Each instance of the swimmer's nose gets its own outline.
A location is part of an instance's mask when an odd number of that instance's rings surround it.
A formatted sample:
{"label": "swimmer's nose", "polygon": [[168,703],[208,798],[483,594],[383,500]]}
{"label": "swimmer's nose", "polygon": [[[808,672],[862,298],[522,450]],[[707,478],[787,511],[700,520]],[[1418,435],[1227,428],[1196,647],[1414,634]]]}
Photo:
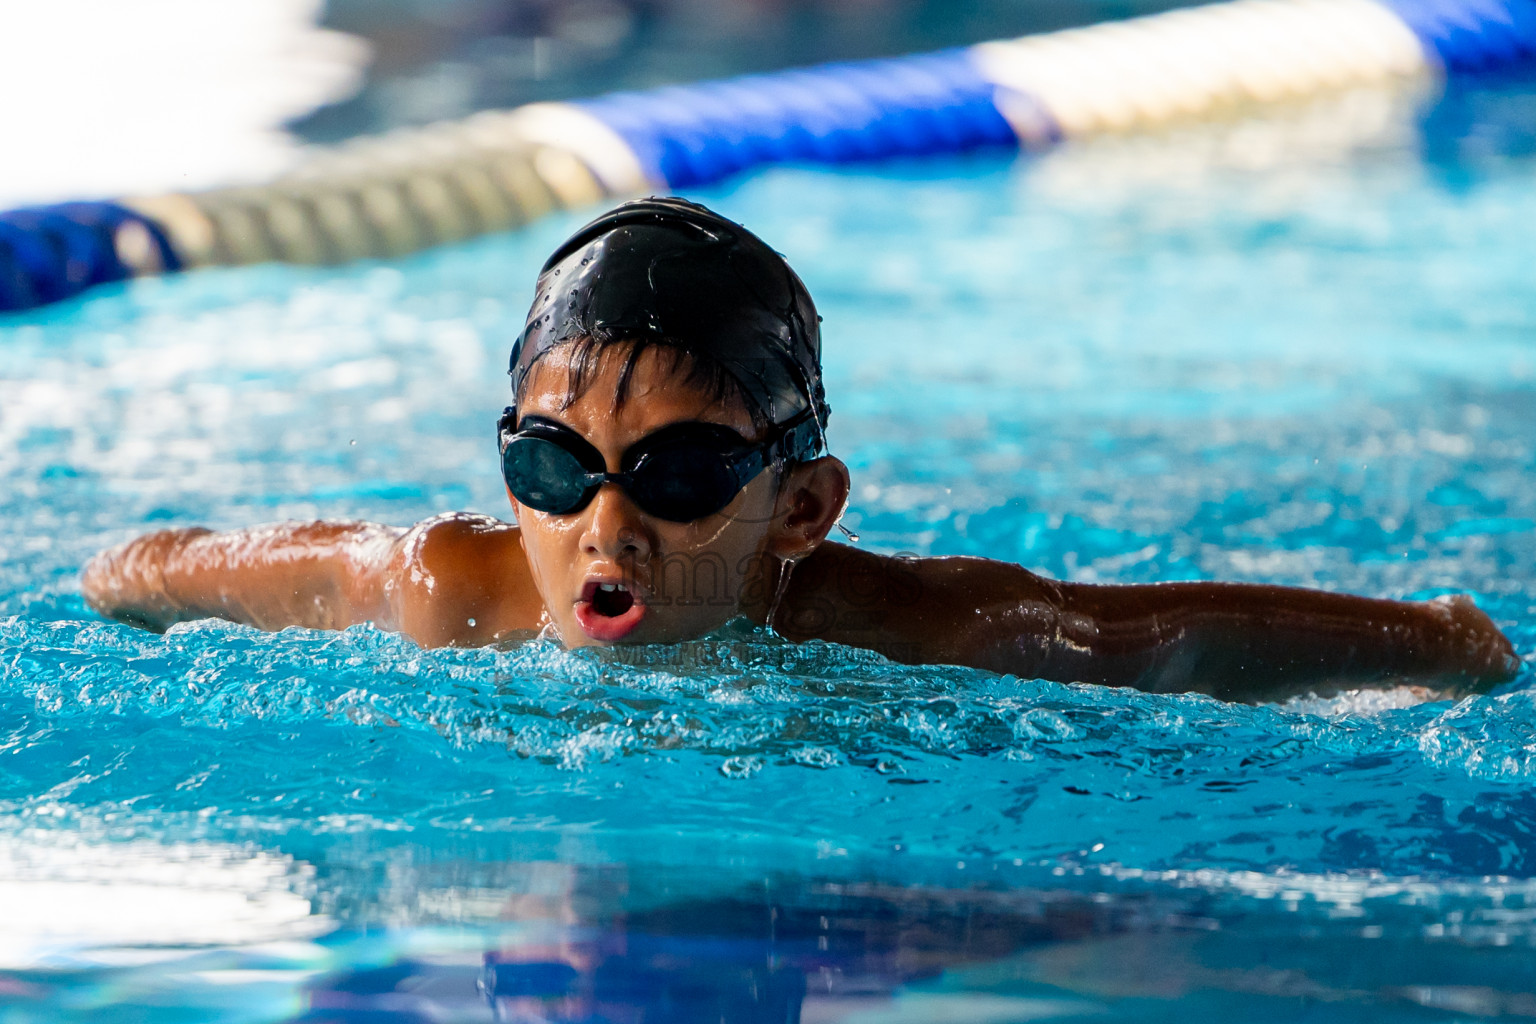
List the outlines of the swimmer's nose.
{"label": "swimmer's nose", "polygon": [[609,482],[601,488],[589,507],[589,514],[581,542],[583,552],[592,557],[602,557],[614,560],[633,560],[635,564],[645,564],[654,548],[642,514],[621,487]]}

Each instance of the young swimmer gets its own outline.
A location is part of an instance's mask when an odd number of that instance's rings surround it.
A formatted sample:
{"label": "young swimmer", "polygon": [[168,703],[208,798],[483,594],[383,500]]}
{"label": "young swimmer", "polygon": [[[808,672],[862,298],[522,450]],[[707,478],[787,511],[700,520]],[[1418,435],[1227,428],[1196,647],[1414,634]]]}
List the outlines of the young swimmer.
{"label": "young swimmer", "polygon": [[569,646],[675,642],[704,635],[739,615],[794,640],[820,639],[869,648],[908,663],[955,663],[1024,677],[1138,687],[1155,692],[1200,691],[1231,700],[1270,700],[1302,692],[1406,682],[1452,692],[1482,690],[1512,678],[1520,665],[1509,642],[1468,598],[1396,602],[1274,586],[1215,583],[1089,585],[1047,580],[1018,566],[980,558],[883,556],[827,540],[850,494],[848,469],[826,450],[818,317],[807,289],[779,255],[747,230],[698,205],[675,199],[647,199],[621,205],[583,228],[550,257],[510,364],[513,403],[499,422],[500,457],[515,523],[464,513],[440,515],[408,529],[352,522],[286,523],[224,533],[197,528],[156,532],[95,556],[83,573],[84,596],[103,615],[154,629],[212,615],[274,630],[289,626],[336,629],[368,621],[426,645],[482,645],[547,629]]}

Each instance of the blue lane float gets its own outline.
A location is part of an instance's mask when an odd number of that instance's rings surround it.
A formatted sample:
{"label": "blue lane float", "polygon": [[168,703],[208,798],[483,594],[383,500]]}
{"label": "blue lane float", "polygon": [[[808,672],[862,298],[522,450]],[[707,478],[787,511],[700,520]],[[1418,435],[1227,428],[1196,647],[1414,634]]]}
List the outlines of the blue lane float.
{"label": "blue lane float", "polygon": [[269,185],[32,208],[0,214],[0,310],[25,309],[69,298],[99,284],[193,267],[270,261],[327,262],[389,257],[487,232],[512,229],[549,211],[639,194],[707,185],[770,163],[829,165],[1001,147],[1046,148],[1057,142],[1203,119],[1239,116],[1263,106],[1359,87],[1413,89],[1446,77],[1501,72],[1536,63],[1536,0],[1232,0],[1147,17],[903,58],[838,64],[479,114],[465,120],[353,141],[321,153]]}
{"label": "blue lane float", "polygon": [[76,202],[0,212],[0,309],[15,311],[68,299],[96,285],[124,280],[136,271],[123,257],[132,256],[141,268],[156,265],[161,272],[174,272],[182,266],[162,227],[152,219],[120,204],[108,202]]}
{"label": "blue lane float", "polygon": [[984,77],[966,49],[907,58],[838,64],[694,85],[609,95],[573,104],[619,134],[654,179],[676,190],[709,184],[761,165],[773,163],[838,164],[1018,145],[1018,136],[995,102],[996,85]]}
{"label": "blue lane float", "polygon": [[1536,59],[1536,0],[1385,0],[1385,4],[1422,42],[1433,61],[1450,74],[1496,73]]}

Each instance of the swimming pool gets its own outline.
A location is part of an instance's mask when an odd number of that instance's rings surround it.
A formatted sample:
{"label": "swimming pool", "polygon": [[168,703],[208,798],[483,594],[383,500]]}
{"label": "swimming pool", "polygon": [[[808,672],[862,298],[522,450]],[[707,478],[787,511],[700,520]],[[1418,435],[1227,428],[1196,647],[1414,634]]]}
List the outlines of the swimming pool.
{"label": "swimming pool", "polygon": [[[403,524],[444,509],[503,510],[491,432],[505,395],[504,360],[541,259],[584,214],[387,265],[202,271],[2,321],[0,355],[0,1020],[285,1020],[1010,1021],[1059,1017],[1409,1020],[1536,1013],[1536,747],[1530,673],[1487,698],[1425,704],[1403,691],[1254,707],[892,664],[867,653],[737,632],[671,649],[566,653],[540,642],[506,650],[428,651],[365,627],[332,634],[192,623],[162,638],[93,619],[78,598],[77,569],[96,548],[161,525],[356,516]],[[1536,641],[1536,292],[1530,288],[1531,158],[1435,165],[1406,143],[1255,169],[1189,167],[1152,142],[1069,149],[1029,164],[991,157],[839,173],[784,168],[699,195],[778,245],[807,280],[824,312],[832,445],[855,473],[849,525],[874,550],[993,555],[1081,581],[1241,578],[1405,597],[1472,590],[1530,663]]]}

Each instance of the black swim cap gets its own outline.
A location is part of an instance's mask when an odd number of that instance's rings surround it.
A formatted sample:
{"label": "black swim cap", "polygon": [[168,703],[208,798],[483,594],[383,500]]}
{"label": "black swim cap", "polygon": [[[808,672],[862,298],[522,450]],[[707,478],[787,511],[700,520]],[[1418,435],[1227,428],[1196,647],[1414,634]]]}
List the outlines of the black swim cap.
{"label": "black swim cap", "polygon": [[562,244],[543,266],[525,328],[511,352],[509,371],[515,401],[528,369],[552,347],[584,336],[605,341],[653,339],[719,365],[739,385],[757,419],[779,425],[809,408],[819,427],[808,435],[814,443],[794,457],[806,458],[825,448],[824,427],[829,413],[821,380],[819,318],[807,289],[785,260],[750,231],[702,206],[678,198],[651,198],[625,203],[591,222]]}

